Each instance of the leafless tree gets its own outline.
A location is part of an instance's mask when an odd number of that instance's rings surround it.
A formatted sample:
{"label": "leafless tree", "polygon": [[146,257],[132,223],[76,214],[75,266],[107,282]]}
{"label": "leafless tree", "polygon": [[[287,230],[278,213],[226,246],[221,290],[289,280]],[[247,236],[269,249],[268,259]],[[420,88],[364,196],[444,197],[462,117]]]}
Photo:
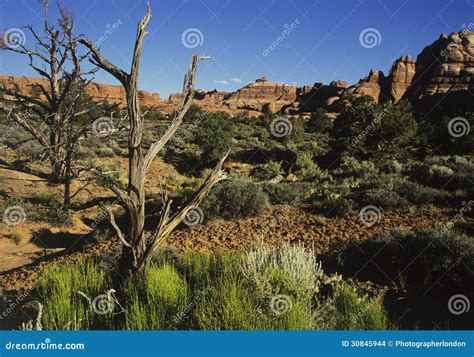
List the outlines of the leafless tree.
{"label": "leafless tree", "polygon": [[50,183],[65,183],[64,191],[63,208],[67,210],[70,204],[70,184],[73,177],[72,162],[73,154],[77,143],[91,128],[92,122],[106,113],[101,104],[93,103],[91,99],[86,93],[85,89],[92,79],[91,76],[98,68],[85,71],[81,68],[82,62],[89,57],[89,51],[79,51],[78,46],[79,36],[74,35],[74,18],[72,14],[58,4],[60,14],[57,24],[50,24],[48,13],[48,2],[44,1],[44,20],[42,33],[38,33],[31,25],[27,27],[36,43],[35,48],[28,48],[25,44],[20,42],[13,45],[3,42],[0,46],[2,50],[10,51],[26,56],[29,60],[29,66],[38,74],[40,78],[31,82],[29,90],[21,89],[13,80],[6,86],[0,86],[0,94],[6,98],[10,106],[0,105],[0,109],[8,112],[8,116],[30,134],[43,148],[43,156],[47,158],[51,164]]}
{"label": "leafless tree", "polygon": [[123,245],[119,271],[122,278],[127,278],[139,272],[143,272],[160,245],[187,215],[189,211],[198,206],[216,183],[226,178],[226,174],[222,169],[223,163],[228,153],[222,156],[215,168],[189,202],[176,212],[171,213],[171,199],[165,197],[161,215],[153,232],[149,233],[145,232],[145,178],[151,164],[154,159],[176,132],[192,102],[194,91],[195,75],[199,62],[206,57],[196,55],[192,56],[184,82],[182,95],[179,105],[172,115],[170,124],[160,139],[145,148],[142,142],[142,137],[144,125],[144,116],[140,108],[137,84],[138,80],[144,38],[147,34],[147,28],[151,18],[151,10],[148,3],[146,13],[138,25],[130,74],[117,67],[101,55],[99,49],[90,41],[86,39],[81,39],[81,43],[88,47],[91,52],[91,61],[96,65],[114,76],[125,88],[130,128],[128,140],[129,162],[128,185],[126,192],[116,187],[112,188],[125,209],[129,224],[128,232],[124,233],[117,224],[111,209],[107,208],[111,224],[114,228],[118,237]]}

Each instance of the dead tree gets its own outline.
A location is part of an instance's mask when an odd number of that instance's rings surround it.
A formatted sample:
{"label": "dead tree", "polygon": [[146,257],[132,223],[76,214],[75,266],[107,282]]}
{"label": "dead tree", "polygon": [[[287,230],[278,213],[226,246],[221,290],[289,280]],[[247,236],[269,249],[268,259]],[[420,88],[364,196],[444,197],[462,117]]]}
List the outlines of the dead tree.
{"label": "dead tree", "polygon": [[192,55],[188,70],[184,80],[183,91],[179,105],[172,115],[170,124],[160,139],[153,143],[147,148],[143,147],[142,138],[144,123],[144,116],[140,108],[137,84],[144,38],[147,34],[147,28],[151,18],[151,10],[148,3],[146,13],[139,23],[137,28],[136,39],[130,73],[125,72],[103,57],[96,46],[89,40],[83,38],[80,42],[90,49],[92,62],[115,77],[124,87],[126,94],[127,107],[130,127],[128,141],[129,161],[128,186],[126,192],[116,187],[112,188],[125,209],[129,224],[128,232],[122,232],[115,220],[113,212],[107,208],[110,221],[123,246],[119,269],[119,273],[123,279],[131,276],[138,272],[143,272],[160,245],[186,216],[189,211],[198,206],[216,183],[226,178],[226,174],[222,169],[223,163],[228,153],[222,156],[219,162],[205,182],[186,205],[175,213],[171,213],[171,199],[165,198],[159,221],[153,232],[147,233],[144,228],[145,220],[145,178],[152,162],[160,151],[175,134],[192,102],[194,94],[195,72],[200,61],[204,56]]}
{"label": "dead tree", "polygon": [[[78,104],[85,93],[84,87],[89,83],[85,78],[94,73],[95,69],[85,72],[81,70],[81,62],[89,56],[87,52],[80,54],[78,50],[78,38],[74,34],[74,17],[59,5],[60,15],[57,25],[51,24],[48,15],[48,2],[44,1],[44,16],[43,33],[36,32],[31,25],[27,27],[36,42],[35,48],[27,48],[23,42],[10,47],[7,42],[0,45],[1,49],[24,55],[29,59],[29,65],[41,78],[31,83],[29,91],[22,91],[13,81],[7,86],[0,86],[0,95],[4,96],[15,108],[9,115],[14,121],[30,134],[43,148],[45,157],[49,159],[51,165],[50,182],[63,182],[66,177],[68,151],[73,146],[68,139],[67,132],[80,115],[84,116],[88,111],[84,108],[78,109]],[[25,117],[24,113],[32,113]],[[77,111],[70,110],[77,107]],[[76,89],[82,87],[80,91]]]}

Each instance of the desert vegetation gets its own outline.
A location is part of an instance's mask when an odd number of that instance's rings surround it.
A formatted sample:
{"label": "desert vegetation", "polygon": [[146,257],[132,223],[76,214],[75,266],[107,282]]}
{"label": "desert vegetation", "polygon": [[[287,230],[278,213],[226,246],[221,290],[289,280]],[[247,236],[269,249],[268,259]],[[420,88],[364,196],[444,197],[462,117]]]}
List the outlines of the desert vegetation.
{"label": "desert vegetation", "polygon": [[[16,86],[0,86],[0,132],[8,133],[2,139],[3,151],[0,169],[0,211],[3,215],[0,242],[6,262],[1,271],[0,326],[6,329],[82,330],[95,329],[155,330],[317,330],[430,329],[448,320],[452,329],[473,327],[468,315],[453,315],[446,305],[455,294],[472,297],[474,281],[473,201],[474,164],[472,135],[455,136],[449,132],[449,118],[459,116],[474,125],[471,111],[424,112],[407,100],[376,102],[371,96],[348,94],[311,112],[288,114],[266,110],[261,113],[211,111],[192,103],[195,96],[195,78],[210,56],[192,54],[177,107],[168,113],[142,104],[138,89],[142,50],[153,11],[149,5],[137,27],[130,72],[114,65],[88,37],[74,33],[74,16],[61,7],[56,25],[50,18],[45,4],[43,35],[29,27],[37,46],[51,55],[23,46],[13,49],[3,46],[1,51],[13,51],[44,79],[27,95]],[[123,87],[126,102],[117,104],[91,97],[85,90],[98,70],[107,72]],[[6,260],[19,251],[28,258]]]}

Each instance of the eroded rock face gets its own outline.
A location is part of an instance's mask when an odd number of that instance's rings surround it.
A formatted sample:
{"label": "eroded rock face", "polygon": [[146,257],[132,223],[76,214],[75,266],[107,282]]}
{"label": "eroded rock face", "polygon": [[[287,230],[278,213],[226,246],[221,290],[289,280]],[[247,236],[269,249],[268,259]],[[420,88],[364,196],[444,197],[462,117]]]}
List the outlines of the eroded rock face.
{"label": "eroded rock face", "polygon": [[417,57],[416,70],[412,85],[407,93],[406,97],[413,102],[422,102],[428,105],[428,102],[443,99],[443,102],[455,104],[470,98],[471,102],[474,95],[474,32],[464,31],[459,32],[455,32],[448,36],[442,34],[440,38],[424,49]]}
{"label": "eroded rock face", "polygon": [[[86,87],[86,91],[89,95],[98,100],[107,100],[111,103],[116,103],[125,104],[125,92],[122,86],[109,85],[93,82]],[[41,84],[46,88],[50,87],[47,81],[43,79],[27,77],[19,77],[0,75],[0,85],[3,85],[8,88],[15,86],[23,93],[27,94],[31,94],[33,89],[33,85],[37,83]],[[145,91],[139,91],[140,102],[145,106],[152,106],[157,105],[162,101],[158,93],[152,93]]]}
{"label": "eroded rock face", "polygon": [[368,76],[361,80],[356,84],[350,87],[346,92],[346,94],[362,95],[367,95],[373,98],[375,102],[379,103],[388,101],[397,102],[403,97],[410,86],[413,80],[415,73],[415,61],[409,56],[403,56],[394,62],[387,76],[386,77],[382,71],[371,70]]}
{"label": "eroded rock face", "polygon": [[385,93],[388,99],[395,102],[399,101],[404,95],[411,84],[413,80],[415,73],[415,61],[409,56],[403,56],[396,61],[395,61],[390,70],[387,80],[387,93]]}
{"label": "eroded rock face", "polygon": [[297,100],[296,99],[297,87],[292,85],[272,83],[267,80],[266,77],[262,77],[254,82],[228,95],[224,101],[224,105],[228,106],[231,109],[242,109],[262,112],[266,107],[273,112],[278,112],[285,106],[290,105]]}
{"label": "eroded rock face", "polygon": [[351,86],[345,93],[347,94],[360,95],[365,95],[369,96],[373,98],[375,102],[380,102],[384,100],[385,94],[386,78],[383,72],[374,70],[372,69],[366,77],[361,80],[355,85]]}

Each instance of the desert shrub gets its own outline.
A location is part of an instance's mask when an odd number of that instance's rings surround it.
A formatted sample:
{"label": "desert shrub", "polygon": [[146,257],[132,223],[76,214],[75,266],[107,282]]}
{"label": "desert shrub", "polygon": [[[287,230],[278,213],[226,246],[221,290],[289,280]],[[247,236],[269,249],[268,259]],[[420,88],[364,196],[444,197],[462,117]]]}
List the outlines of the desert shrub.
{"label": "desert shrub", "polygon": [[355,198],[360,205],[368,205],[370,204],[385,208],[390,208],[403,207],[409,204],[424,204],[432,202],[439,198],[441,194],[438,190],[408,181],[404,178],[398,175],[394,175],[382,174],[384,175],[369,176],[359,184],[355,194]]}
{"label": "desert shrub", "polygon": [[195,143],[199,146],[203,153],[203,157],[211,162],[216,160],[223,154],[231,148],[233,142],[234,130],[235,130],[228,114],[220,112],[215,113],[208,113],[203,121],[199,125],[199,129],[195,137]]}
{"label": "desert shrub", "polygon": [[378,207],[385,208],[393,208],[406,206],[408,204],[407,200],[402,197],[396,192],[389,190],[379,188],[369,190],[360,195],[358,201],[362,206],[369,205],[374,205]]}
{"label": "desert shrub", "polygon": [[349,156],[343,156],[339,165],[338,168],[333,171],[333,175],[345,178],[349,177],[360,178],[365,177],[369,175],[377,173],[377,170],[374,163],[370,161],[360,161],[353,157]]}
{"label": "desert shrub", "polygon": [[14,240],[15,244],[19,245],[25,238],[25,235],[21,232],[16,230],[12,230],[8,235],[8,239],[9,238],[13,240]]}
{"label": "desert shrub", "polygon": [[[405,286],[415,289],[437,288],[442,289],[464,289],[468,286],[474,286],[474,242],[471,237],[447,228],[434,228],[411,231],[403,229],[397,229],[380,234],[376,238],[350,245],[343,254],[344,268],[347,272],[361,269],[359,278],[386,283],[393,281],[400,282]],[[382,269],[383,273],[378,269]]]}
{"label": "desert shrub", "polygon": [[271,160],[264,164],[257,164],[254,169],[253,169],[251,174],[255,179],[260,180],[269,180],[275,177],[284,173],[281,166],[281,162]]}
{"label": "desert shrub", "polygon": [[40,191],[35,194],[34,198],[34,202],[44,205],[51,205],[58,202],[58,200],[57,196],[53,193],[49,191]]}
{"label": "desert shrub", "polygon": [[327,177],[326,173],[313,161],[310,154],[303,152],[298,154],[294,167],[294,174],[300,178],[307,180],[317,180]]}
{"label": "desert shrub", "polygon": [[225,181],[216,185],[203,203],[202,206],[207,216],[213,217],[234,218],[238,218],[260,214],[268,204],[268,197],[263,191],[262,186],[251,182],[239,179],[234,179]]}
{"label": "desert shrub", "polygon": [[97,156],[102,157],[114,157],[115,155],[113,148],[109,147],[100,147],[95,150]]}
{"label": "desert shrub", "polygon": [[40,301],[43,305],[43,318],[42,320],[43,328],[47,330],[78,330],[94,328],[95,324],[100,323],[105,325],[112,320],[112,314],[105,314],[101,315],[94,312],[92,304],[94,298],[104,293],[111,288],[111,282],[108,276],[102,271],[98,267],[94,260],[88,259],[81,257],[77,262],[69,266],[55,264],[44,270],[39,280],[38,292]]}
{"label": "desert shrub", "polygon": [[382,172],[388,174],[398,174],[402,173],[404,167],[403,164],[402,164],[396,160],[390,160],[383,165],[381,169]]}
{"label": "desert shrub", "polygon": [[186,308],[187,298],[187,286],[186,282],[171,265],[165,264],[161,266],[153,266],[148,269],[146,276],[139,279],[131,279],[126,287],[125,292],[128,300],[125,313],[125,328],[135,330],[166,329],[172,329],[176,327],[179,322],[175,318],[178,313]]}
{"label": "desert shrub", "polygon": [[277,294],[284,294],[293,296],[296,300],[310,301],[315,293],[319,291],[320,286],[323,274],[321,267],[316,260],[316,253],[311,249],[306,250],[302,245],[291,246],[286,244],[278,248],[271,248],[260,244],[247,252],[242,264],[242,273],[251,283],[257,294],[263,298],[270,298]]}
{"label": "desert shrub", "polygon": [[414,180],[425,185],[451,190],[464,189],[471,186],[474,179],[474,163],[468,158],[460,156],[436,156],[426,158],[421,165],[414,165],[412,175]]}
{"label": "desert shrub", "polygon": [[414,176],[416,180],[424,184],[436,187],[441,187],[445,185],[447,181],[451,179],[454,174],[453,170],[447,166],[434,164],[432,165],[423,165],[416,171]]}
{"label": "desert shrub", "polygon": [[307,200],[311,195],[314,188],[313,184],[300,182],[288,183],[281,182],[279,183],[267,183],[263,185],[263,191],[268,194],[269,199],[271,204],[292,204],[301,203]]}
{"label": "desert shrub", "polygon": [[217,282],[196,309],[196,319],[200,328],[205,329],[279,329],[309,329],[314,328],[314,317],[311,304],[313,296],[318,290],[323,273],[315,258],[314,251],[305,251],[302,246],[291,247],[287,245],[279,249],[271,249],[260,245],[246,253],[238,266],[234,265],[218,278],[213,280]]}
{"label": "desert shrub", "polygon": [[355,330],[382,330],[387,329],[388,323],[388,318],[382,304],[375,299],[371,298],[366,295],[359,296],[356,289],[345,283],[339,283],[335,290],[334,297],[334,301],[337,310],[336,317],[337,322],[336,329]]}
{"label": "desert shrub", "polygon": [[120,186],[121,182],[120,177],[120,171],[116,168],[111,167],[107,166],[99,166],[98,168],[97,166],[98,174],[98,184],[101,186],[105,187]]}
{"label": "desert shrub", "polygon": [[306,123],[306,130],[312,133],[316,132],[317,133],[327,133],[332,127],[332,120],[328,117],[326,112],[322,108],[317,108],[315,112],[312,113],[310,117]]}
{"label": "desert shrub", "polygon": [[351,185],[344,181],[339,184],[335,184],[332,182],[327,182],[320,186],[317,186],[317,191],[311,198],[312,203],[317,210],[329,217],[343,217],[352,211],[356,206],[355,202],[348,197],[351,190]]}
{"label": "desert shrub", "polygon": [[401,198],[405,199],[408,202],[414,204],[425,204],[430,203],[435,201],[442,196],[441,195],[440,191],[433,188],[428,187],[409,181],[403,181],[396,184],[395,190]]}

